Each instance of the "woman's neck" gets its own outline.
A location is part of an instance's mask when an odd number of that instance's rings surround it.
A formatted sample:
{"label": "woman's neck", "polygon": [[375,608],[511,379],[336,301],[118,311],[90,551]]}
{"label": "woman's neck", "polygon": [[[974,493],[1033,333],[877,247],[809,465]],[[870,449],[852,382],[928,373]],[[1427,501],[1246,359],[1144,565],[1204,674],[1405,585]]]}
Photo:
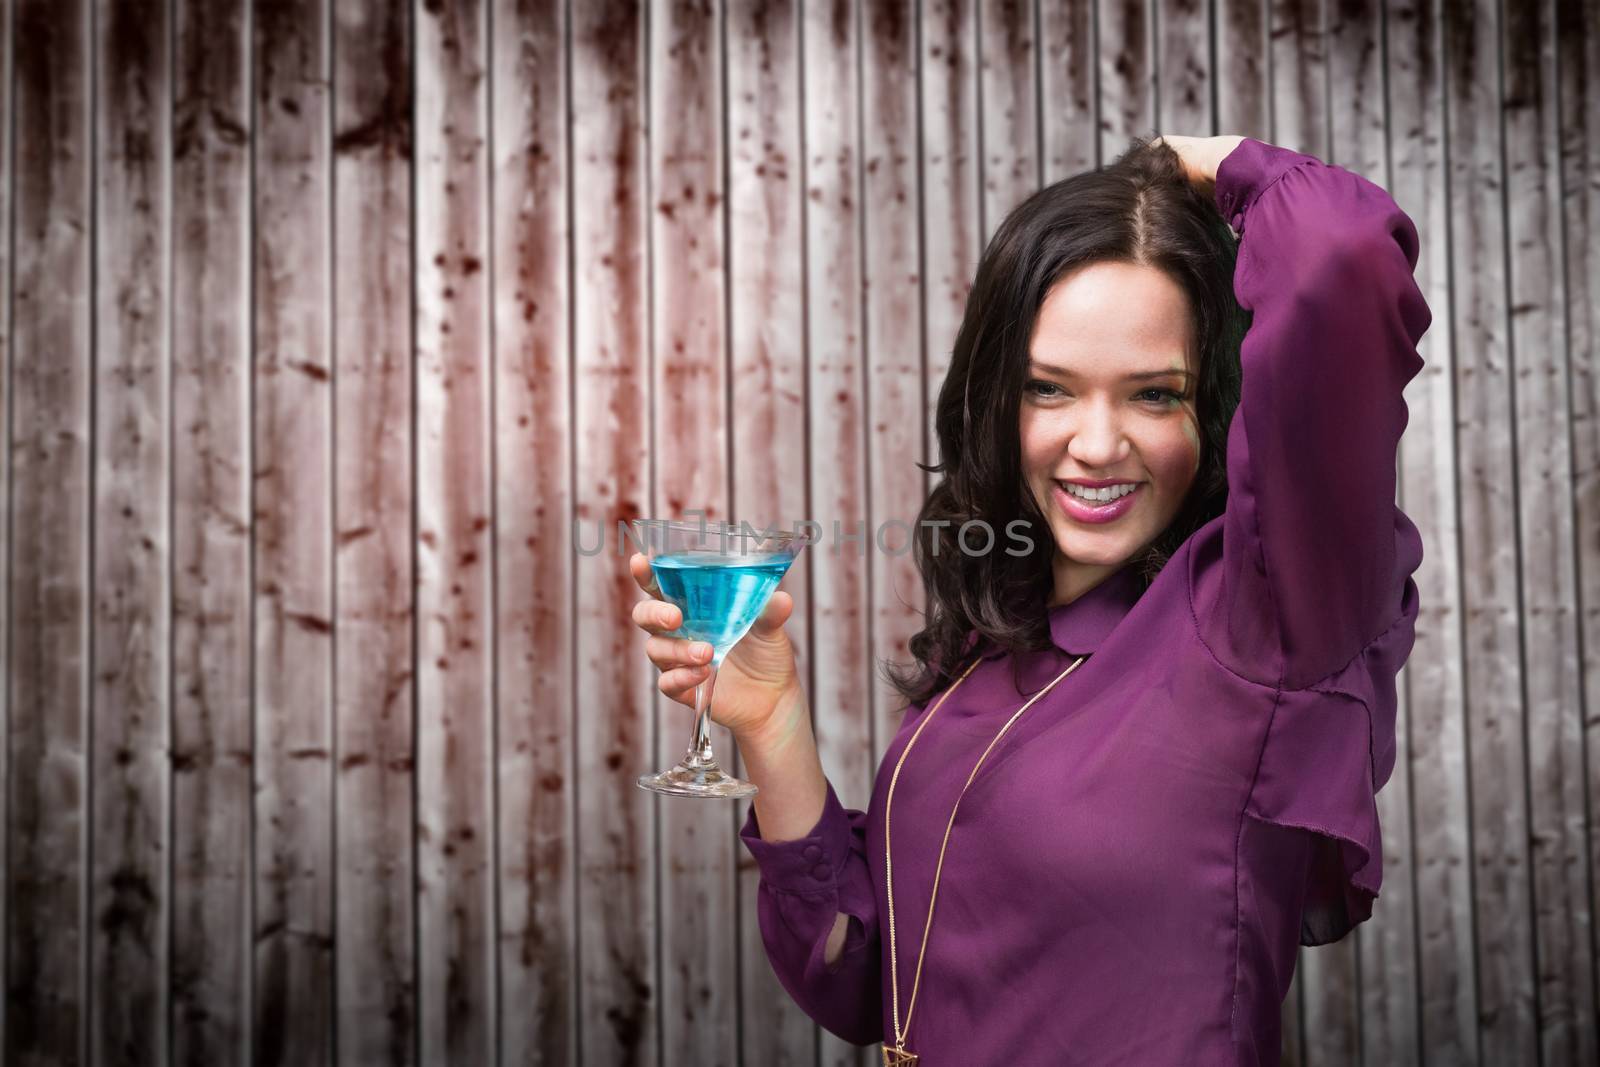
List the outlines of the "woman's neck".
{"label": "woman's neck", "polygon": [[1058,551],[1053,562],[1054,588],[1047,607],[1063,606],[1071,603],[1121,569],[1127,561],[1109,565],[1087,564],[1068,559]]}

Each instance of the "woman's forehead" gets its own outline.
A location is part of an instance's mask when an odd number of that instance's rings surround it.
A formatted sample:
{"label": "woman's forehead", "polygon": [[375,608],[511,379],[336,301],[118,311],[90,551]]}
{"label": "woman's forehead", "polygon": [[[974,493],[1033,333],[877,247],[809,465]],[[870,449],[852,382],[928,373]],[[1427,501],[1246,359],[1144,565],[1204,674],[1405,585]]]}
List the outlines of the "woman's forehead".
{"label": "woman's forehead", "polygon": [[1156,268],[1126,263],[1095,263],[1075,270],[1056,283],[1047,294],[1036,321],[1029,353],[1036,363],[1059,374],[1117,378],[1160,369],[1177,370],[1187,368],[1192,328],[1187,297],[1175,281]]}
{"label": "woman's forehead", "polygon": [[1166,272],[1147,265],[1113,261],[1099,261],[1078,267],[1057,280],[1046,293],[1041,309],[1041,318],[1050,315],[1063,319],[1083,317],[1076,325],[1082,327],[1108,322],[1113,324],[1121,322],[1148,329],[1166,327],[1187,318],[1188,302],[1182,287]]}

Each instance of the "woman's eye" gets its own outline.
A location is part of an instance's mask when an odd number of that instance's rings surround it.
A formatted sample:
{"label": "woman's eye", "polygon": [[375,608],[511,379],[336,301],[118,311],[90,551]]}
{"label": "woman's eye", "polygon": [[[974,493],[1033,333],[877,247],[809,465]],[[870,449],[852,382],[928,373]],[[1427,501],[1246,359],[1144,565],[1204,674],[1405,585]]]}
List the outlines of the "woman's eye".
{"label": "woman's eye", "polygon": [[[1172,405],[1180,402],[1185,394],[1168,389],[1152,387],[1135,394],[1135,399],[1148,400],[1164,405]],[[1039,398],[1052,399],[1067,395],[1057,384],[1035,379],[1025,383],[1025,391]]]}

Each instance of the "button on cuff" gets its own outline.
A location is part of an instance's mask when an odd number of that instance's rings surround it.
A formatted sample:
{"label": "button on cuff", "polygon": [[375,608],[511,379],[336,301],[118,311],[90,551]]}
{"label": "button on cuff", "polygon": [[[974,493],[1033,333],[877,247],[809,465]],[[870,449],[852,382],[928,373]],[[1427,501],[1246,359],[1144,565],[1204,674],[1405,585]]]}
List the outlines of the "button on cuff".
{"label": "button on cuff", "polygon": [[850,819],[829,782],[823,812],[807,836],[792,841],[768,842],[761,837],[759,824],[753,804],[738,835],[755,861],[763,882],[775,889],[796,893],[812,894],[826,890],[836,882],[838,872],[849,859],[852,833]]}

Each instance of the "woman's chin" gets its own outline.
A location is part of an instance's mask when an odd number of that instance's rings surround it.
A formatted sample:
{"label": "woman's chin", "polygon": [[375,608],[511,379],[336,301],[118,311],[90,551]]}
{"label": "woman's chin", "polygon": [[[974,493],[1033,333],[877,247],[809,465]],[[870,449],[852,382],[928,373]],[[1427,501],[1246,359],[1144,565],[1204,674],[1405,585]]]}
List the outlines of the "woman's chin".
{"label": "woman's chin", "polygon": [[1064,537],[1058,536],[1056,542],[1058,556],[1078,565],[1100,567],[1117,566],[1132,557],[1135,545],[1124,543],[1124,537],[1120,535],[1094,536],[1081,536],[1074,530],[1072,536]]}

